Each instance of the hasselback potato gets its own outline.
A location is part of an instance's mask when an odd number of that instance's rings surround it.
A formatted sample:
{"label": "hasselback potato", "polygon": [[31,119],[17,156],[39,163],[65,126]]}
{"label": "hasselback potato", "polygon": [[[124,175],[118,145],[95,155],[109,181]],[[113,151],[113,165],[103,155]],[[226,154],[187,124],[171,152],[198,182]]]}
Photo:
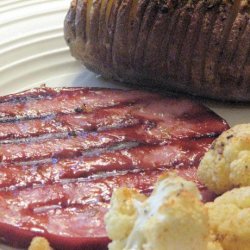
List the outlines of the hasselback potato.
{"label": "hasselback potato", "polygon": [[65,20],[65,38],[71,50],[72,55],[79,60],[88,68],[105,77],[142,86],[149,86],[154,88],[163,87],[169,90],[185,92],[190,94],[225,100],[250,101],[250,0],[244,0],[122,0],[80,0],[73,1]]}

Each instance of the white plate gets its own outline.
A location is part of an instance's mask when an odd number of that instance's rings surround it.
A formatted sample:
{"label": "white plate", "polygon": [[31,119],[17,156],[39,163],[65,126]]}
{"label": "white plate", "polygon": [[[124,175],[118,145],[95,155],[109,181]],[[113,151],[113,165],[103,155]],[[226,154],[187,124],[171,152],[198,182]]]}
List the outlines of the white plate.
{"label": "white plate", "polygon": [[[16,92],[46,83],[49,86],[91,86],[114,87],[124,87],[113,83],[104,80],[87,70],[72,58],[66,45],[63,38],[63,22],[68,8],[70,4],[70,0],[0,0],[0,7],[0,95],[3,95]],[[219,114],[228,121],[231,125],[250,122],[250,105],[235,105],[212,103],[207,104]],[[0,245],[0,250],[6,250],[10,248]]]}

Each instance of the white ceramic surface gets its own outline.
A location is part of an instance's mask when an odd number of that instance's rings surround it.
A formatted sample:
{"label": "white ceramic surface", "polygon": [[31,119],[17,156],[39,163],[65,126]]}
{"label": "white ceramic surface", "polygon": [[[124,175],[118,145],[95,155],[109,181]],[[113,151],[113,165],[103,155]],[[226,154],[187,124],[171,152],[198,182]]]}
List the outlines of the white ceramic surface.
{"label": "white ceramic surface", "polygon": [[[84,86],[123,87],[113,83],[105,81],[100,78],[86,69],[72,58],[66,45],[63,38],[63,22],[68,8],[70,4],[70,0],[1,0],[0,5],[0,95],[3,95],[38,86],[45,82],[48,86]],[[208,105],[224,118],[232,125],[242,123],[250,122],[250,104],[246,105],[219,104],[209,102]],[[0,250],[6,250],[10,248],[0,245]]]}

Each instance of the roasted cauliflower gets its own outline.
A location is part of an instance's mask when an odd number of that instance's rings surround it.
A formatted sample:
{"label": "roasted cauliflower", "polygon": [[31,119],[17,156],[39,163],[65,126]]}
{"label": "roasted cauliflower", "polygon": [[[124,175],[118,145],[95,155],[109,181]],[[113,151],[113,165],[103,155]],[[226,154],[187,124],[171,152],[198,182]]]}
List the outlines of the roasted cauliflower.
{"label": "roasted cauliflower", "polygon": [[28,250],[52,250],[52,248],[51,248],[49,243],[46,238],[40,237],[34,237],[31,242],[30,246],[29,246]]}
{"label": "roasted cauliflower", "polygon": [[210,242],[210,235],[207,210],[200,200],[201,196],[195,184],[174,175],[165,176],[157,183],[152,195],[148,198],[140,194],[135,190],[124,188],[116,190],[113,194],[111,202],[111,207],[105,218],[106,227],[109,236],[113,241],[109,246],[109,250],[190,250],[217,250],[222,249],[219,243]]}
{"label": "roasted cauliflower", "polygon": [[225,250],[250,250],[250,187],[243,187],[235,189],[229,191],[218,198],[213,202],[207,204],[206,207],[208,208],[209,214],[210,227],[212,232],[221,243]]}
{"label": "roasted cauliflower", "polygon": [[209,189],[217,193],[217,194],[221,194],[235,187],[239,187],[246,186],[250,185],[250,124],[242,124],[234,127],[221,134],[213,143],[210,150],[206,153],[199,166],[198,171],[198,176],[199,180],[205,184]]}
{"label": "roasted cauliflower", "polygon": [[126,188],[120,188],[115,191],[112,196],[111,203],[111,208],[105,217],[106,227],[109,238],[116,240],[110,244],[109,249],[120,250],[118,249],[123,249],[126,240],[133,228],[136,217],[136,209],[133,202],[136,201],[134,200],[143,202],[147,197],[139,193],[135,190]]}

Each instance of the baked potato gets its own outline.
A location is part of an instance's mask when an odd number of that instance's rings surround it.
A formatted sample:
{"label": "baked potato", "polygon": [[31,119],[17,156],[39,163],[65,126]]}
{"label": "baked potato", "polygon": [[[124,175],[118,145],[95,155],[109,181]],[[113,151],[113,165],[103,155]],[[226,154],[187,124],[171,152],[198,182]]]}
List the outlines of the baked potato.
{"label": "baked potato", "polygon": [[155,89],[162,87],[167,90],[184,92],[190,94],[218,99],[238,101],[250,101],[250,0],[244,0],[140,0],[74,0],[65,19],[65,38],[73,56],[82,62],[86,67],[108,79],[113,79],[141,86],[149,86]]}

